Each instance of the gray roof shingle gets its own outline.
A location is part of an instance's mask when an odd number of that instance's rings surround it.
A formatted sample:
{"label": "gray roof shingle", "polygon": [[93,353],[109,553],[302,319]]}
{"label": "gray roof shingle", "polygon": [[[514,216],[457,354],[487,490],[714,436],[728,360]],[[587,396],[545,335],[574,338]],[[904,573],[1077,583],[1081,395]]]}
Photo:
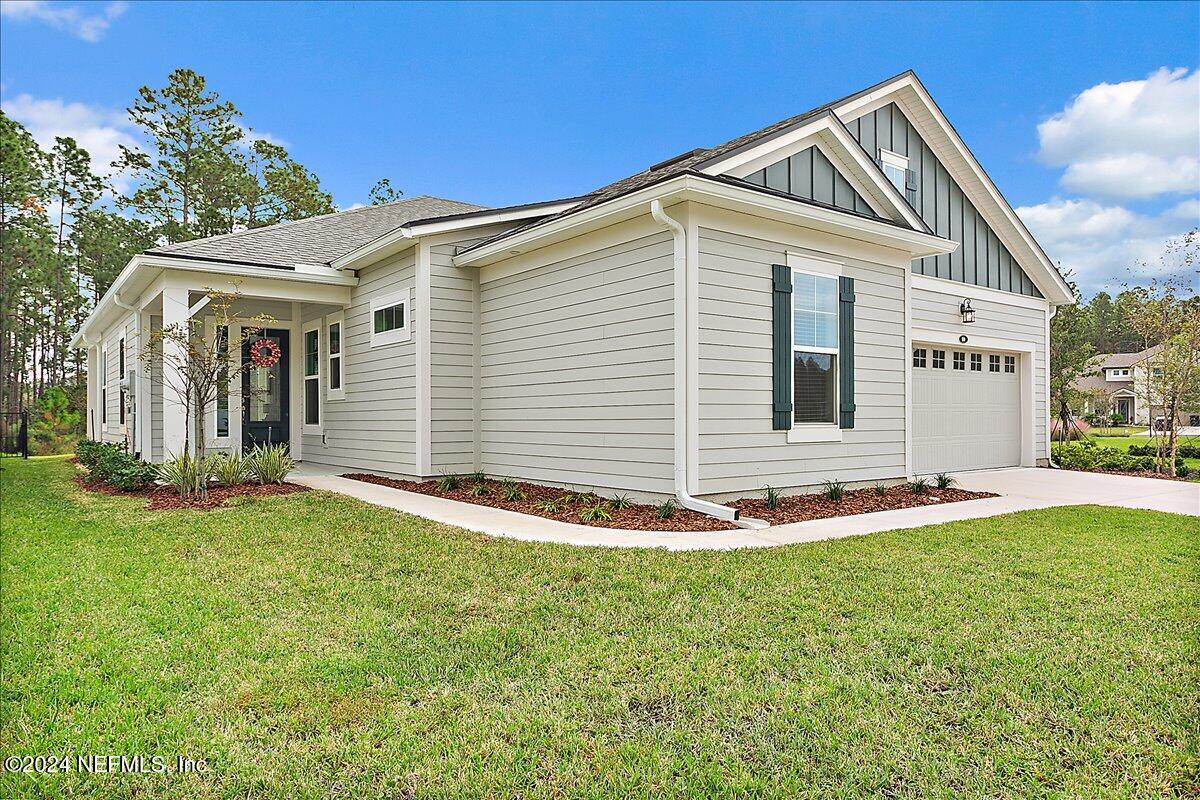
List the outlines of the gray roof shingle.
{"label": "gray roof shingle", "polygon": [[391,203],[372,206],[153,248],[145,252],[153,254],[292,268],[297,264],[325,265],[409,222],[484,210],[484,206],[422,195]]}

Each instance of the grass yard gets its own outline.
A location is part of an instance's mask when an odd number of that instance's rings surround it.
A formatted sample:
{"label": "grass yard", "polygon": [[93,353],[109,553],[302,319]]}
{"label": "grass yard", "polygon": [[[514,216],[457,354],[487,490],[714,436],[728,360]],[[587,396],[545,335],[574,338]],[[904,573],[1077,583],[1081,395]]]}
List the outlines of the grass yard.
{"label": "grass yard", "polygon": [[1127,437],[1148,430],[1147,426],[1118,426],[1114,427],[1094,427],[1089,430],[1089,434],[1098,437]]}
{"label": "grass yard", "polygon": [[1200,698],[1200,535],[1195,518],[1120,509],[1057,509],[773,550],[692,553],[591,549],[490,539],[319,492],[246,500],[222,510],[143,512],[137,500],[78,492],[62,459],[3,460],[1,747],[5,756],[90,753],[205,758],[210,771],[191,775],[0,775],[2,797],[206,798],[913,797],[1193,797],[1200,788],[1196,736]]}

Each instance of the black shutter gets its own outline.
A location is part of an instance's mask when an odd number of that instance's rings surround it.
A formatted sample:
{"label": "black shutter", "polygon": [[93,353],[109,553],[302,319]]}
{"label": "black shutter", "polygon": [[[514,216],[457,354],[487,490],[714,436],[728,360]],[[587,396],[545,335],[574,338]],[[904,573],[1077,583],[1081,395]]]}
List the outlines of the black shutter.
{"label": "black shutter", "polygon": [[839,410],[839,428],[850,429],[854,428],[855,401],[854,392],[854,317],[855,299],[853,278],[843,276],[839,278],[839,391],[840,395]]}
{"label": "black shutter", "polygon": [[915,208],[917,200],[917,173],[911,169],[905,169],[905,192],[906,200]]}
{"label": "black shutter", "polygon": [[784,265],[774,264],[773,269],[772,311],[773,327],[773,430],[790,430],[792,426],[793,403],[792,392],[792,276],[791,269]]}

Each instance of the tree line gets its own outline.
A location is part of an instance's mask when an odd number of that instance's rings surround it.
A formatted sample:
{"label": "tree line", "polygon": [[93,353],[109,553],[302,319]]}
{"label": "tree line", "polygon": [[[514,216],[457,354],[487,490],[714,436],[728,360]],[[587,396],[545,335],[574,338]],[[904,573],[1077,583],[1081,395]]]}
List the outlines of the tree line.
{"label": "tree line", "polygon": [[[57,137],[49,149],[42,149],[22,124],[0,112],[0,411],[30,408],[53,387],[63,387],[75,408],[83,408],[84,354],[69,350],[70,338],[133,255],[152,247],[335,212],[332,199],[313,172],[291,157],[285,147],[253,133],[234,104],[209,88],[204,77],[189,69],[175,69],[161,88],[142,86],[126,112],[144,144],[137,148],[122,146],[108,178],[95,174],[90,154],[70,137]],[[370,192],[373,203],[395,200],[400,193],[384,179]],[[115,179],[128,189],[119,192]]]}

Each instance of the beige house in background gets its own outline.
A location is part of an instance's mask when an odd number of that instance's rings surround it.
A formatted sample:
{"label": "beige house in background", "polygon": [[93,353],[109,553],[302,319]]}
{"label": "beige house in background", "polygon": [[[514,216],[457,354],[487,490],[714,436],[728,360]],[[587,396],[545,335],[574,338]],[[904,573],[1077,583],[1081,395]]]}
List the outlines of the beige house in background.
{"label": "beige house in background", "polygon": [[[1097,355],[1093,360],[1090,374],[1077,380],[1073,386],[1084,394],[1083,414],[1093,413],[1104,408],[1120,416],[1125,424],[1150,426],[1152,417],[1157,420],[1163,413],[1161,405],[1147,395],[1148,380],[1147,369],[1155,369],[1152,363],[1154,356],[1162,347],[1156,346],[1138,352]],[[1187,427],[1200,427],[1200,409],[1183,409],[1181,425]]]}
{"label": "beige house in background", "polygon": [[772,486],[802,492],[832,478],[858,485],[936,472],[1038,464],[1048,458],[1048,329],[1056,306],[1073,301],[1067,285],[914,74],[910,72],[715,147],[691,150],[579,197],[498,209],[426,197],[153,249],[132,259],[74,339],[89,355],[89,435],[120,442],[155,462],[182,450],[188,413],[163,387],[160,365],[139,371],[135,355],[148,330],[205,316],[205,288],[239,288],[245,313],[266,312],[278,321],[266,331],[285,355],[275,367],[247,372],[247,392],[233,390],[214,405],[207,434],[214,448],[240,448],[259,441],[286,442],[301,462],[331,469],[421,478],[474,471],[552,484],[675,498],[686,507],[729,518],[724,500]]}

